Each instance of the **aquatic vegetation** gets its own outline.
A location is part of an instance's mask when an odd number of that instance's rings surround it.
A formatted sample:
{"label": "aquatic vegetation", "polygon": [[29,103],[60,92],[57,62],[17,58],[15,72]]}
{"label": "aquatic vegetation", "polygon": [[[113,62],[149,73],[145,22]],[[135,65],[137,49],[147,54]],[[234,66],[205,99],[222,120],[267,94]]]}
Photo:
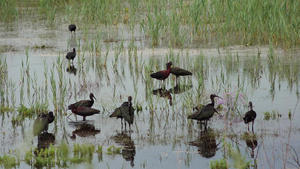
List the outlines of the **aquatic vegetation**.
{"label": "aquatic vegetation", "polygon": [[5,168],[14,168],[18,167],[20,163],[19,159],[12,156],[10,156],[6,154],[5,154],[1,157],[0,155],[0,166],[3,166]]}
{"label": "aquatic vegetation", "polygon": [[272,112],[267,111],[265,112],[264,113],[264,120],[269,121],[270,119],[275,120],[279,120],[279,119],[282,115],[277,111],[276,110],[272,110]]}
{"label": "aquatic vegetation", "polygon": [[107,148],[107,152],[105,152],[109,155],[114,155],[121,154],[122,147],[117,147],[114,145],[111,146]]}

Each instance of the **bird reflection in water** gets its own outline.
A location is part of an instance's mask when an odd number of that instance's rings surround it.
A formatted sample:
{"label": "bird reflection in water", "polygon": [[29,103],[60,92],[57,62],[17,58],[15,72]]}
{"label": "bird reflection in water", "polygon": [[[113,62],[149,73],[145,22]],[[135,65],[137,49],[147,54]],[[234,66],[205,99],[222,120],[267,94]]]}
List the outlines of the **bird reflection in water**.
{"label": "bird reflection in water", "polygon": [[122,153],[123,158],[127,161],[130,161],[130,164],[133,168],[134,164],[134,157],[136,153],[134,141],[130,138],[132,137],[128,135],[124,132],[122,132],[112,137],[115,142],[120,145],[123,146]]}
{"label": "bird reflection in water", "polygon": [[73,65],[69,65],[67,69],[66,70],[68,73],[76,75],[77,71],[77,68]]}
{"label": "bird reflection in water", "polygon": [[171,92],[168,90],[162,89],[164,88],[161,88],[153,90],[153,94],[155,95],[169,99],[169,105],[172,106],[172,99]]}
{"label": "bird reflection in water", "polygon": [[192,85],[178,85],[178,84],[174,87],[169,89],[168,92],[170,92],[174,94],[179,94],[184,92],[192,88]]}
{"label": "bird reflection in water", "polygon": [[85,137],[94,136],[100,133],[100,130],[96,130],[93,124],[83,123],[74,123],[74,126],[76,126],[76,129],[72,132],[72,136],[69,137],[73,140],[77,139],[76,138],[76,135],[80,137]]}
{"label": "bird reflection in water", "polygon": [[189,145],[196,146],[198,147],[198,152],[201,156],[206,158],[210,158],[215,156],[216,152],[219,148],[216,147],[220,144],[218,143],[216,143],[216,136],[213,130],[209,129],[208,130],[201,132],[199,138],[198,138],[194,141],[189,142]]}
{"label": "bird reflection in water", "polygon": [[244,135],[245,140],[247,147],[249,147],[251,150],[251,158],[254,158],[254,151],[258,144],[256,137],[256,135],[254,134],[249,134],[247,131]]}
{"label": "bird reflection in water", "polygon": [[[52,146],[55,142],[55,138],[54,134],[46,132],[44,132],[39,135],[38,136],[38,141],[37,150],[39,150],[49,148],[50,144],[52,144]],[[35,151],[36,156],[37,155],[37,151]]]}

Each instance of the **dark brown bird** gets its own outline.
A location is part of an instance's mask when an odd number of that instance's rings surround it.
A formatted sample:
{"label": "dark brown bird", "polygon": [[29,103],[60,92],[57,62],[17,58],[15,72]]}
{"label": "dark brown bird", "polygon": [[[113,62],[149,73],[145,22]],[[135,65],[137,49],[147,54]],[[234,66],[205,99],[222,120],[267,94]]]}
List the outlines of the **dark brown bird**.
{"label": "dark brown bird", "polygon": [[167,66],[167,70],[158,71],[158,72],[150,74],[151,77],[159,80],[163,80],[163,81],[170,75],[172,62],[169,62],[165,65]]}
{"label": "dark brown bird", "polygon": [[128,102],[124,102],[121,106],[120,109],[123,117],[125,121],[125,130],[126,128],[126,121],[129,125],[129,130],[131,130],[130,126],[131,126],[132,123],[133,125],[134,117],[134,108],[132,106],[132,98],[130,95],[128,98]]}
{"label": "dark brown bird", "polygon": [[176,85],[177,83],[177,78],[180,76],[185,76],[192,75],[192,72],[189,71],[178,67],[172,67],[171,69],[171,73],[176,76]]}
{"label": "dark brown bird", "polygon": [[36,135],[40,135],[44,130],[45,133],[48,129],[48,124],[52,123],[54,121],[55,117],[56,116],[54,116],[52,111],[51,110],[48,114],[42,113],[38,115],[34,123],[33,128],[33,133],[36,137]]}
{"label": "dark brown bird", "polygon": [[216,109],[214,107],[214,98],[217,97],[222,98],[214,94],[211,94],[210,96],[211,102],[212,103],[208,104],[201,109],[200,108],[196,108],[193,114],[189,115],[188,118],[189,119],[197,120],[201,122],[203,119],[205,122],[205,130],[207,126],[207,120],[209,120],[214,114],[214,112],[217,112],[218,113]]}
{"label": "dark brown bird", "polygon": [[83,121],[85,121],[86,116],[90,116],[95,114],[99,114],[100,110],[94,109],[95,108],[85,107],[81,107],[75,108],[75,107],[73,104],[71,107],[72,114],[73,113],[77,115],[83,116]]}
{"label": "dark brown bird", "polygon": [[93,94],[94,93],[90,93],[89,98],[90,96],[90,100],[82,100],[68,106],[68,109],[71,110],[72,108],[73,105],[76,110],[78,107],[92,107],[94,103],[94,98],[96,99]]}
{"label": "dark brown bird", "polygon": [[69,27],[68,27],[72,34],[72,30],[73,31],[75,32],[76,28],[76,25],[74,24],[70,24]]}
{"label": "dark brown bird", "polygon": [[73,48],[73,52],[68,52],[66,56],[66,57],[68,60],[72,60],[72,64],[75,57],[76,57],[76,53],[75,48]]}
{"label": "dark brown bird", "polygon": [[243,119],[246,125],[247,123],[248,125],[248,132],[249,130],[249,123],[252,122],[252,133],[254,130],[254,122],[256,117],[256,113],[253,109],[252,102],[250,101],[249,103],[250,111],[246,112],[246,113]]}

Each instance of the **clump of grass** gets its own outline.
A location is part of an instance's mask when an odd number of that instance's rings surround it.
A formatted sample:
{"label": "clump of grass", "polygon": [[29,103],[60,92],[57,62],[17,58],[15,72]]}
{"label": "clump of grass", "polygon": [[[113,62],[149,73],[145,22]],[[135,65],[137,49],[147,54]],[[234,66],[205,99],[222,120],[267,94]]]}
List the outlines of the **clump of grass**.
{"label": "clump of grass", "polygon": [[107,148],[107,154],[110,155],[114,155],[119,154],[120,156],[122,148],[123,147],[116,147],[113,145]]}
{"label": "clump of grass", "polygon": [[272,110],[272,112],[267,111],[265,112],[264,113],[264,120],[269,121],[271,118],[273,120],[277,120],[282,116],[278,111]]}
{"label": "clump of grass", "polygon": [[16,158],[12,156],[10,156],[6,154],[4,154],[2,158],[0,155],[0,165],[4,167],[5,168],[17,168],[15,167],[19,166],[20,162],[19,159]]}

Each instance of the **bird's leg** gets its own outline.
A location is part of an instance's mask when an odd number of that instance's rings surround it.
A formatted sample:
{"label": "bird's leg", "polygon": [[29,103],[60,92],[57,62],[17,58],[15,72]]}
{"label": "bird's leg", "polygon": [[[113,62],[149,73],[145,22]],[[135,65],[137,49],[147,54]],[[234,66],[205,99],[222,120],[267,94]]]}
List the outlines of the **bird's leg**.
{"label": "bird's leg", "polygon": [[248,132],[249,130],[249,122],[248,124]]}
{"label": "bird's leg", "polygon": [[252,122],[252,131],[254,134],[254,119]]}
{"label": "bird's leg", "polygon": [[85,116],[83,116],[83,121],[85,121]]}

